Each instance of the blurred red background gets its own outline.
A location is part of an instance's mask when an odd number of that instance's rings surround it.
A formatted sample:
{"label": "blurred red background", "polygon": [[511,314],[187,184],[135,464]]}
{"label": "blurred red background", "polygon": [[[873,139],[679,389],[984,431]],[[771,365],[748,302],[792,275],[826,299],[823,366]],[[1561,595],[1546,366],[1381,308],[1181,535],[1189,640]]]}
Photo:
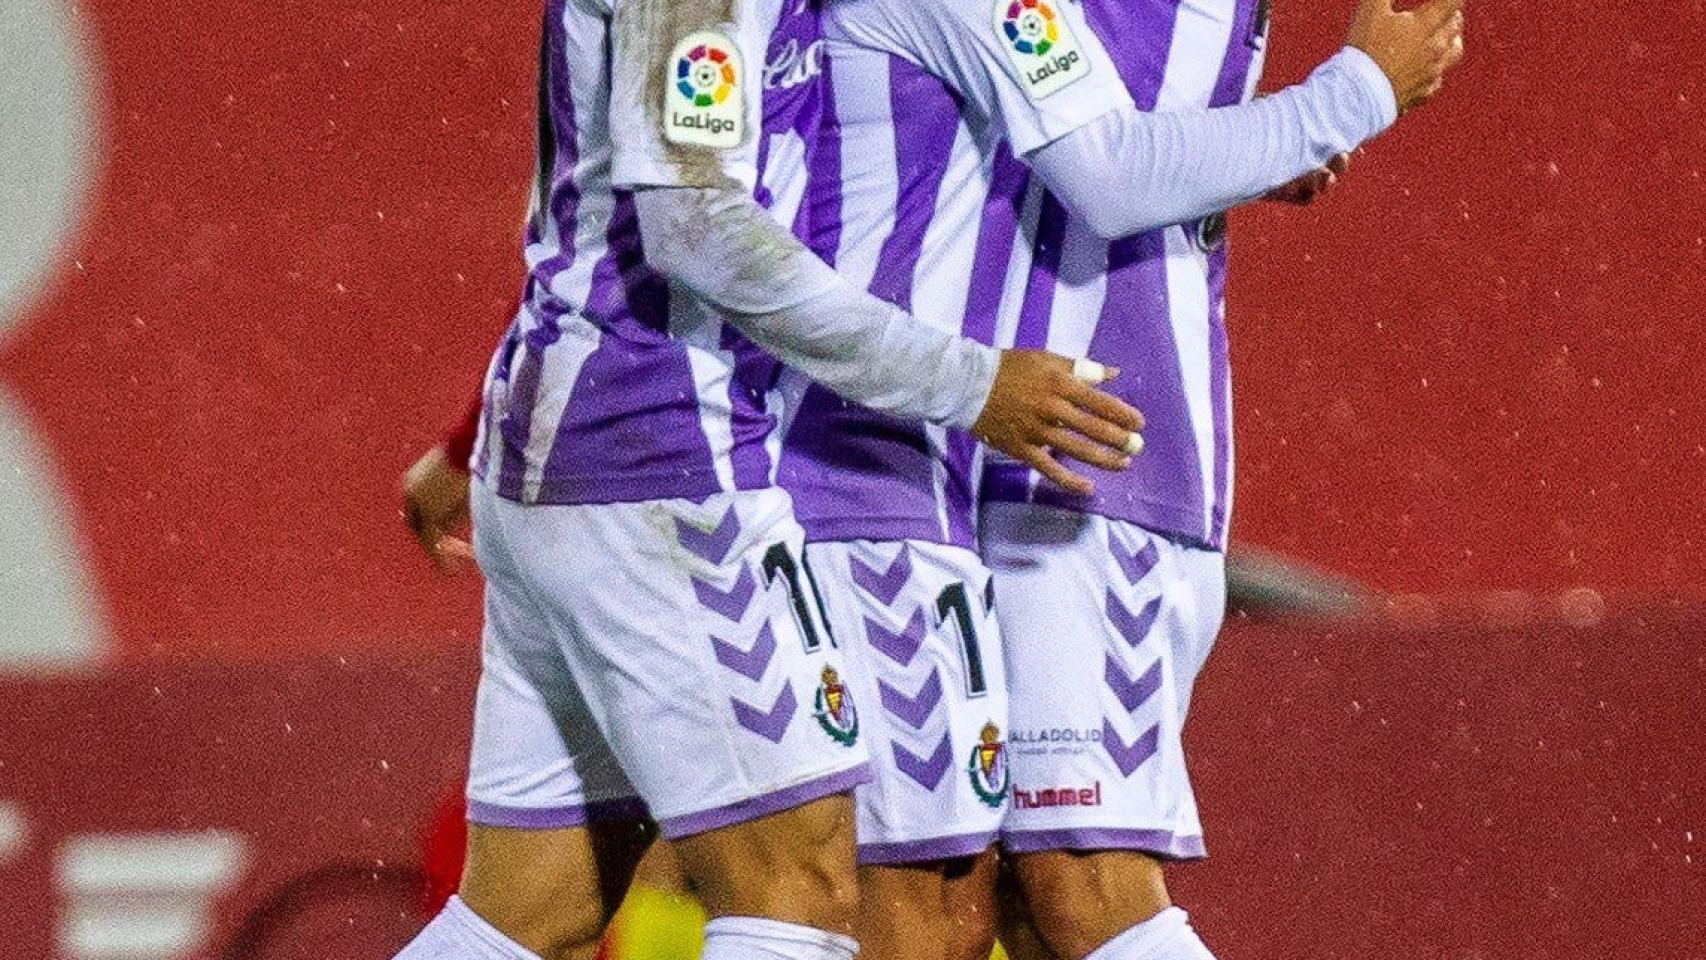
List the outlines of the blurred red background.
{"label": "blurred red background", "polygon": [[[1699,841],[1706,832],[1697,739],[1704,682],[1697,620],[1650,613],[1672,599],[1706,596],[1706,367],[1699,301],[1706,290],[1706,4],[1482,3],[1471,6],[1470,60],[1441,99],[1360,156],[1345,187],[1321,207],[1239,213],[1230,299],[1241,445],[1236,539],[1277,548],[1398,592],[1456,596],[1500,587],[1545,595],[1591,586],[1628,612],[1600,631],[1405,634],[1232,630],[1199,696],[1198,769],[1218,859],[1185,875],[1186,892],[1230,960],[1292,955],[1490,960],[1615,956],[1691,960],[1706,955]],[[518,292],[517,242],[530,168],[537,9],[456,2],[247,4],[82,2],[100,108],[89,140],[98,166],[77,231],[20,323],[0,343],[0,381],[18,397],[58,470],[116,663],[98,676],[1,683],[0,799],[24,803],[43,835],[224,826],[251,832],[260,864],[223,911],[235,917],[256,891],[336,853],[371,862],[411,857],[438,790],[461,769],[478,583],[434,578],[397,522],[397,476],[465,400]],[[1270,85],[1297,79],[1335,46],[1350,4],[1277,3]],[[0,870],[0,914],[37,920],[50,872],[46,852]],[[13,934],[29,957],[48,933]]]}
{"label": "blurred red background", "polygon": [[[395,478],[475,382],[518,289],[517,243],[531,150],[535,10],[449,2],[219,6],[166,0],[148,4],[86,3],[102,100],[93,206],[44,295],[0,354],[0,375],[20,393],[63,471],[122,653],[272,652],[390,642],[465,642],[476,625],[468,591],[433,582],[395,523]],[[1439,593],[1498,587],[1548,591],[1587,584],[1616,597],[1699,592],[1706,559],[1701,491],[1706,477],[1699,299],[1705,274],[1706,26],[1701,0],[1608,8],[1580,0],[1545,7],[1483,2],[1471,10],[1470,59],[1444,97],[1361,155],[1344,190],[1315,211],[1251,210],[1238,217],[1231,303],[1241,437],[1237,537],[1283,549],[1393,589]],[[1278,4],[1271,83],[1294,80],[1335,45],[1349,5]]]}

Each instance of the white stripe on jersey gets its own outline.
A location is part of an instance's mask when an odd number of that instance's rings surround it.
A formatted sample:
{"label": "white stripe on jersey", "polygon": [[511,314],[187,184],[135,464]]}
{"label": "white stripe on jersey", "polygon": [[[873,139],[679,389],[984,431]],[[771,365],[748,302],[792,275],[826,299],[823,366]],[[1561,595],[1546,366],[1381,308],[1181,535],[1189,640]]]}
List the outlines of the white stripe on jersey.
{"label": "white stripe on jersey", "polygon": [[[1211,306],[1207,283],[1207,256],[1180,226],[1165,230],[1167,293],[1186,401],[1189,407],[1203,490],[1204,531],[1213,531],[1213,511],[1219,496],[1215,475],[1215,432],[1212,390],[1212,365],[1209,351]],[[1185,0],[1179,8],[1162,85],[1158,93],[1155,111],[1198,109],[1210,102],[1220,74],[1222,55],[1232,41],[1235,4],[1220,0]]]}
{"label": "white stripe on jersey", "polygon": [[946,506],[947,469],[948,451],[946,428],[927,422],[924,426],[925,437],[931,456],[930,468],[932,489],[937,518],[943,542],[952,542],[951,528]]}
{"label": "white stripe on jersey", "polygon": [[1165,229],[1165,271],[1171,324],[1201,473],[1205,530],[1212,530],[1212,516],[1217,497],[1215,478],[1215,435],[1212,400],[1207,257],[1180,226]]}
{"label": "white stripe on jersey", "polygon": [[912,287],[912,313],[935,328],[961,333],[971,286],[977,280],[971,277],[976,251],[978,230],[988,193],[987,189],[970,189],[967,185],[987,186],[990,173],[969,130],[962,122],[956,131],[937,194],[935,207],[925,231],[920,251],[921,259],[914,269]]}
{"label": "white stripe on jersey", "polygon": [[838,116],[881,115],[889,122],[862,124],[856,149],[850,148],[844,133],[842,165],[842,224],[835,266],[838,272],[861,289],[868,289],[875,274],[884,245],[882,241],[894,232],[897,216],[899,182],[892,176],[848,176],[851,163],[891,163],[896,153],[890,96],[888,55],[849,46],[845,54],[846,68],[837,61],[836,75],[870,71],[873,81],[880,71],[882,82],[863,83],[833,82],[832,92]]}
{"label": "white stripe on jersey", "polygon": [[1183,0],[1179,6],[1162,86],[1158,94],[1155,112],[1202,108],[1210,102],[1220,73],[1223,57],[1231,41],[1231,33],[1236,20],[1236,0]]}
{"label": "white stripe on jersey", "polygon": [[[735,359],[733,352],[720,349],[710,350],[689,339],[686,346],[696,390],[699,397],[699,422],[710,444],[714,471],[722,490],[736,490],[731,452],[733,448],[732,408],[728,399]],[[707,326],[720,332],[720,327],[714,323]]]}
{"label": "white stripe on jersey", "polygon": [[763,184],[773,197],[770,213],[772,219],[785,227],[792,227],[804,200],[809,173],[806,167],[806,141],[795,131],[789,130],[768,136],[768,150],[765,169],[763,173]]}

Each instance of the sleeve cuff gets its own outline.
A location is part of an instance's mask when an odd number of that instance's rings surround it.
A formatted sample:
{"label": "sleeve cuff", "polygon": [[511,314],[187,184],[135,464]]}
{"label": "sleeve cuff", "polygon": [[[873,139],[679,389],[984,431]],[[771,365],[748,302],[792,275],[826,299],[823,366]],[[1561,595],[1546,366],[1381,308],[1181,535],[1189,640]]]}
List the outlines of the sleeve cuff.
{"label": "sleeve cuff", "polygon": [[1375,113],[1379,124],[1375,132],[1383,131],[1395,123],[1398,117],[1398,107],[1394,88],[1382,69],[1367,53],[1355,47],[1346,45],[1334,59],[1344,66],[1345,71],[1357,80],[1364,91],[1366,101]]}
{"label": "sleeve cuff", "polygon": [[966,368],[961,383],[963,387],[955,413],[945,426],[970,431],[981,416],[992,390],[1000,360],[1000,351],[992,347],[972,341],[965,341],[965,354]]}

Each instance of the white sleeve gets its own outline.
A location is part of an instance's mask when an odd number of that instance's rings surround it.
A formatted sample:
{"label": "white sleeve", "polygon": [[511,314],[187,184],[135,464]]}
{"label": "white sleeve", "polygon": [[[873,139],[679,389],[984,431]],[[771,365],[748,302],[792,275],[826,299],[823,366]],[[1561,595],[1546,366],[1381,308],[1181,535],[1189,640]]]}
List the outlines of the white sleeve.
{"label": "white sleeve", "polygon": [[1363,51],[1347,47],[1313,73],[1305,83],[1239,106],[1208,110],[1145,113],[1130,109],[1107,113],[1091,124],[1032,152],[1026,159],[1055,196],[1099,236],[1114,238],[1202,217],[1250,200],[1317,168],[1379,134],[1397,119],[1397,106],[1392,87],[1380,69]]}
{"label": "white sleeve", "polygon": [[833,0],[825,13],[825,35],[831,44],[848,43],[901,56],[942,80],[1022,156],[1114,110],[1131,107],[1132,100],[1107,52],[1088,25],[1077,0]]}
{"label": "white sleeve", "polygon": [[646,258],[652,266],[710,306],[722,318],[784,362],[847,399],[882,413],[969,429],[980,416],[994,382],[999,356],[996,350],[919,322],[907,313],[855,287],[799,243],[741,189],[663,188],[638,190],[636,200]]}
{"label": "white sleeve", "polygon": [[758,3],[717,4],[694,0],[612,0],[609,118],[613,185],[621,190],[647,186],[717,186],[735,183],[751,190],[756,180],[758,143],[762,126],[762,74],[769,33]]}

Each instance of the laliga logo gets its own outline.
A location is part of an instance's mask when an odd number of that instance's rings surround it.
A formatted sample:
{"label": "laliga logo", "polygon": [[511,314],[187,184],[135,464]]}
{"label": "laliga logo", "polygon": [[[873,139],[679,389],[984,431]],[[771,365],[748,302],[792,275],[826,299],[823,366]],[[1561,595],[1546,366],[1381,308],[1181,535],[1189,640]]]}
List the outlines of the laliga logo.
{"label": "laliga logo", "polygon": [[[686,100],[701,110],[726,103],[736,86],[737,75],[726,51],[707,44],[700,44],[690,50],[678,60],[676,69],[677,89]],[[729,119],[682,114],[675,118],[676,126],[701,128],[712,135],[731,131],[734,125]]]}
{"label": "laliga logo", "polygon": [[1004,27],[1005,34],[1018,52],[1043,56],[1058,42],[1060,36],[1057,15],[1051,6],[1043,0],[1015,0],[1007,9]]}

